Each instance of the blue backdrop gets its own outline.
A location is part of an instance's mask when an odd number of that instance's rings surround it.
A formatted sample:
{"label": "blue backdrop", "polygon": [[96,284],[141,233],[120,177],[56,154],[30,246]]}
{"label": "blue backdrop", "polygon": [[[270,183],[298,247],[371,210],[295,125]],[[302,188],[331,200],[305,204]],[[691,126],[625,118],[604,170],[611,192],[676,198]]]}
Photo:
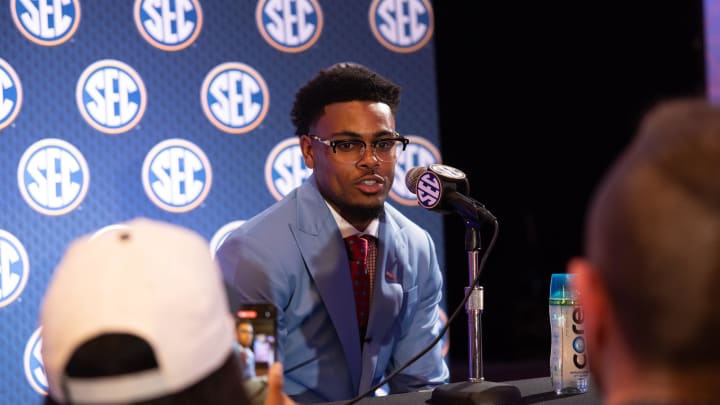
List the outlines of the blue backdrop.
{"label": "blue backdrop", "polygon": [[294,91],[321,68],[343,60],[363,63],[404,87],[396,129],[413,140],[399,163],[390,202],[431,233],[444,263],[442,217],[419,208],[403,182],[408,169],[440,162],[432,7],[429,0],[375,0],[331,1],[309,0],[153,0],[11,0],[0,8],[0,249],[0,404],[38,404],[48,389],[40,356],[42,327],[38,322],[39,305],[53,270],[71,239],[141,215],[189,226],[206,237],[212,251],[227,232],[289,192],[308,177],[289,118]]}

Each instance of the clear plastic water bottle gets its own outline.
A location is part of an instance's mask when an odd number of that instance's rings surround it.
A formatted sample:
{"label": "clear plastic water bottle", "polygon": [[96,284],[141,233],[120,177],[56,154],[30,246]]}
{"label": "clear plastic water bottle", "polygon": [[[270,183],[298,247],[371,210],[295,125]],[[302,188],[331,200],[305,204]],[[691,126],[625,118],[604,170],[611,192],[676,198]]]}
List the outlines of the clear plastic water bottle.
{"label": "clear plastic water bottle", "polygon": [[584,314],[582,308],[576,303],[577,295],[572,286],[572,274],[559,273],[551,275],[549,302],[549,313],[551,332],[550,373],[552,385],[556,395],[584,393],[588,390],[589,370],[588,356],[586,352],[584,330]]}

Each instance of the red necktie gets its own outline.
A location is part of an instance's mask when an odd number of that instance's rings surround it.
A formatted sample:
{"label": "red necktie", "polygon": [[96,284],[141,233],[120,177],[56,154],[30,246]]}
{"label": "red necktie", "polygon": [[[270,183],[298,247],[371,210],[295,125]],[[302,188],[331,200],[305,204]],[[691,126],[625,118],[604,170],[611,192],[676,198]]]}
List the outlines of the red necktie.
{"label": "red necktie", "polygon": [[354,293],[357,315],[361,337],[363,340],[368,321],[370,301],[370,278],[367,263],[368,241],[367,236],[363,236],[354,235],[344,239],[348,249],[348,253],[350,261],[350,267]]}

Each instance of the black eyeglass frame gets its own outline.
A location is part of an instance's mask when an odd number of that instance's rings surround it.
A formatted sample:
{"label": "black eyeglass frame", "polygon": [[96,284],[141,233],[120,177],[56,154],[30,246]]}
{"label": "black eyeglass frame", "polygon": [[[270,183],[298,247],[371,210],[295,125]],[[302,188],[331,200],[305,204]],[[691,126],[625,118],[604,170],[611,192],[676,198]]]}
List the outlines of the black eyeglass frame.
{"label": "black eyeglass frame", "polygon": [[[356,163],[363,158],[362,157],[367,149],[368,145],[365,141],[352,139],[334,140],[329,140],[323,139],[314,134],[305,134],[311,139],[319,142],[327,146],[332,148],[333,153],[337,154],[336,147],[347,143],[354,144],[358,144],[362,143],[362,152],[357,160],[353,162],[346,162],[349,163]],[[410,140],[396,132],[393,133],[396,136],[379,139],[374,141],[369,144],[373,151],[373,155],[379,160],[385,162],[392,162],[381,159],[377,154],[377,144],[390,141],[397,145],[397,141],[402,144],[401,151],[405,151],[407,145],[409,144]]]}

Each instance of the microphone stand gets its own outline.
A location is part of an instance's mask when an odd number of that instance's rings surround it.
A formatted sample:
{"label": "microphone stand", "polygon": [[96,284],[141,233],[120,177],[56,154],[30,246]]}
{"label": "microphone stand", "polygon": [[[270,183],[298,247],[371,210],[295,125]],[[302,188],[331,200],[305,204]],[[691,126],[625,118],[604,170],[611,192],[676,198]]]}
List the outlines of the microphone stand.
{"label": "microphone stand", "polygon": [[519,404],[521,400],[521,394],[518,388],[512,385],[485,381],[483,373],[482,342],[482,334],[481,317],[483,309],[483,287],[476,285],[481,270],[478,265],[480,247],[479,226],[479,219],[477,214],[471,218],[461,214],[464,218],[466,223],[465,244],[468,260],[470,286],[465,288],[465,294],[469,294],[466,304],[466,310],[468,314],[469,374],[468,381],[442,385],[433,390],[430,403],[441,405],[508,405]]}

